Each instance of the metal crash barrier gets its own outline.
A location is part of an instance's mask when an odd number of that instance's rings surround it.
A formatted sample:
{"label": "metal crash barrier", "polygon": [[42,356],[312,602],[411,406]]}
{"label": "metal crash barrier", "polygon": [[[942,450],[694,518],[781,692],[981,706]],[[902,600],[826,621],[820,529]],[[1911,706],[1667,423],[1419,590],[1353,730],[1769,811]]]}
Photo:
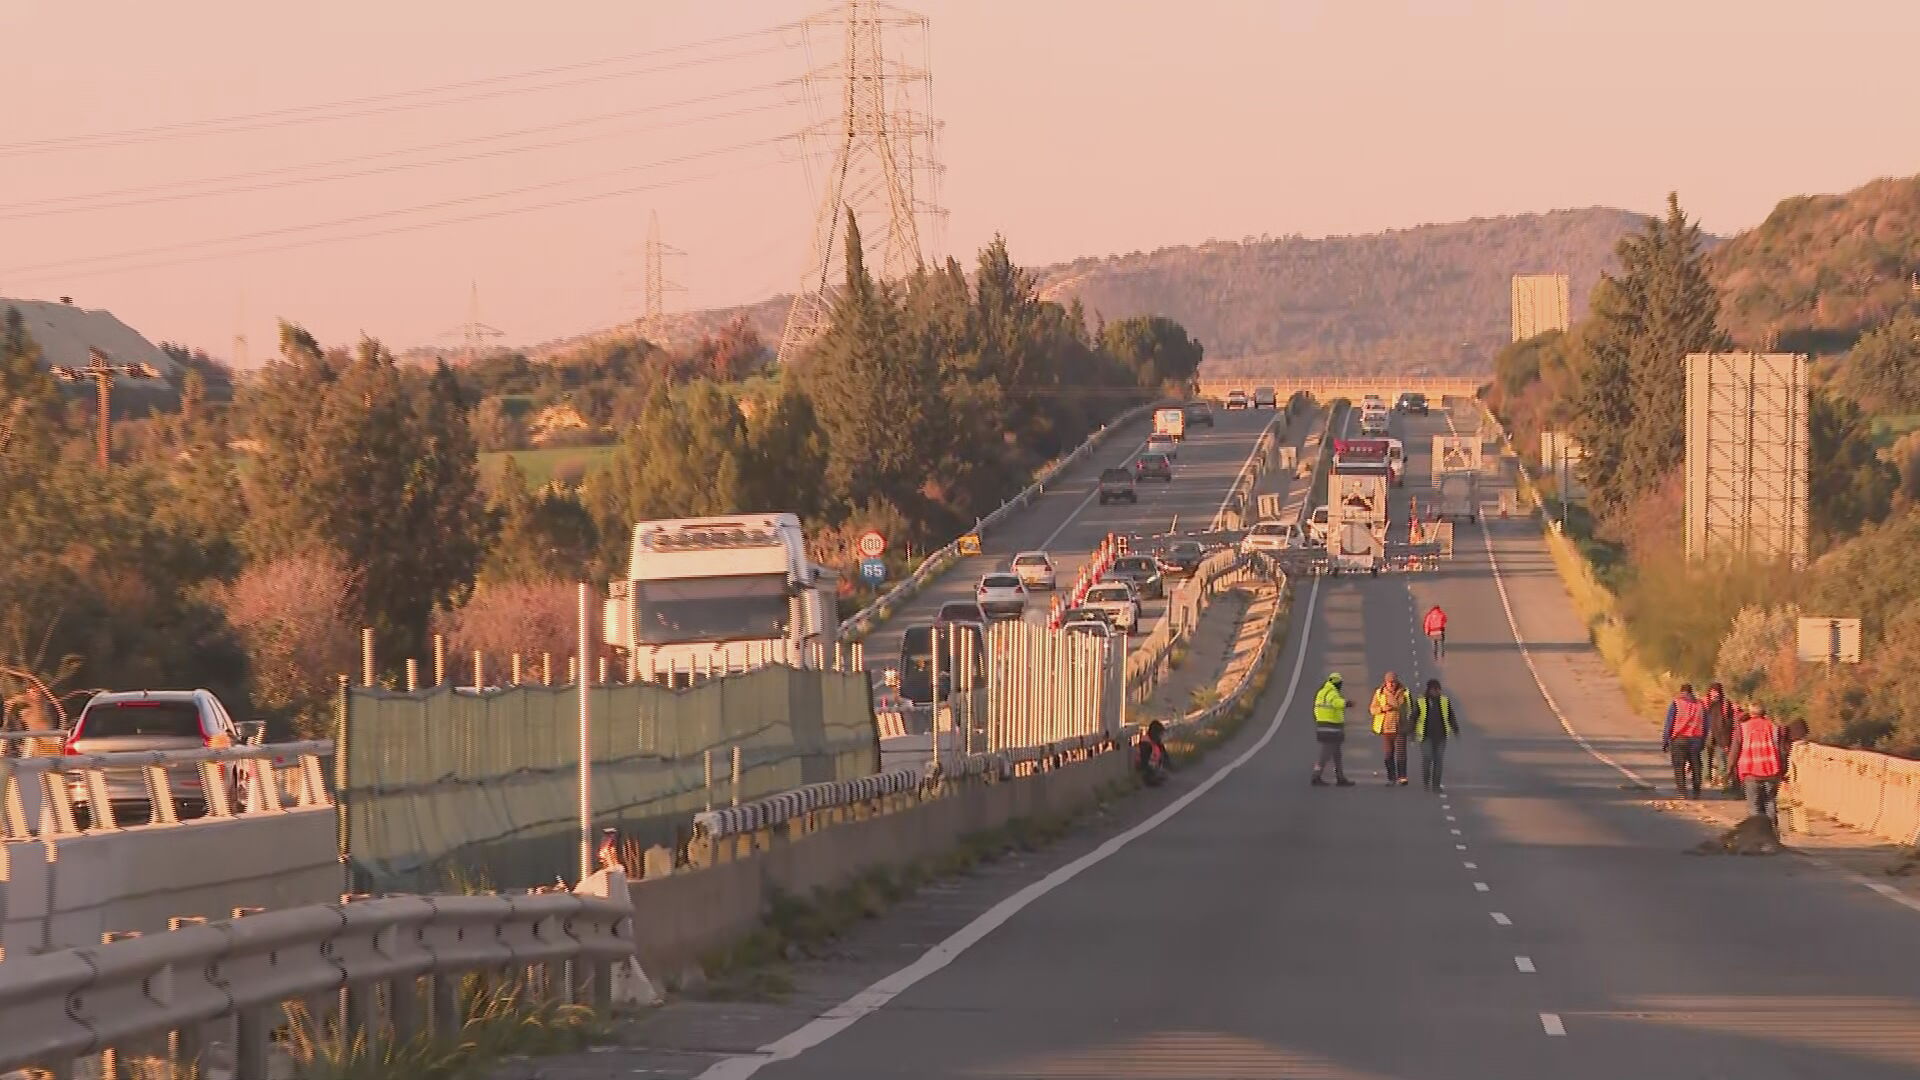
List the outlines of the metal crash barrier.
{"label": "metal crash barrier", "polygon": [[574,893],[473,896],[398,896],[295,908],[200,924],[96,946],[10,959],[0,966],[0,1072],[37,1065],[63,1077],[76,1075],[75,1062],[108,1052],[122,1059],[101,1073],[124,1075],[128,1055],[166,1059],[167,1075],[207,1075],[205,1049],[218,1045],[233,1059],[224,1071],[234,1080],[268,1080],[274,1029],[284,1024],[283,1004],[337,998],[345,1041],[364,1038],[369,1046],[399,1046],[422,1036],[457,1037],[465,1020],[458,1008],[460,979],[472,972],[520,976],[546,998],[587,1004],[604,1013],[611,1005],[613,965],[634,956],[633,913],[624,874],[603,870]]}
{"label": "metal crash barrier", "polygon": [[[191,750],[121,752],[0,760],[0,826],[6,840],[42,839],[71,834],[112,832],[131,825],[173,826],[250,814],[275,813],[290,807],[319,807],[333,805],[322,762],[334,749],[327,740]],[[109,781],[123,784],[139,777],[147,821],[121,822]],[[178,810],[183,801],[199,802],[206,810],[203,818],[181,819]]]}

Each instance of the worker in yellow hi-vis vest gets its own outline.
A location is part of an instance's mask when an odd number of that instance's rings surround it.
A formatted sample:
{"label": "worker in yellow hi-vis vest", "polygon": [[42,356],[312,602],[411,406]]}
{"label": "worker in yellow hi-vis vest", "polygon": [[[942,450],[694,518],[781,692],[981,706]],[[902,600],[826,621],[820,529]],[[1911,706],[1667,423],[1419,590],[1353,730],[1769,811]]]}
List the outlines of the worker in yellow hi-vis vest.
{"label": "worker in yellow hi-vis vest", "polygon": [[1344,774],[1343,745],[1345,736],[1346,710],[1352,706],[1342,693],[1343,678],[1338,672],[1330,674],[1316,695],[1313,706],[1315,735],[1319,750],[1311,782],[1313,786],[1327,786],[1322,774],[1329,762],[1333,767],[1336,786],[1347,787],[1355,786]]}

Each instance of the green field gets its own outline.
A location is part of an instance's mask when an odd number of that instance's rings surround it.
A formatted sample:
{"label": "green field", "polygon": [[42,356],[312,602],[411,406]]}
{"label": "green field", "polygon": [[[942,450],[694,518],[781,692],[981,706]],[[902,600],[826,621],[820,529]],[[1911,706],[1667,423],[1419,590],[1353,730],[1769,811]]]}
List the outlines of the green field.
{"label": "green field", "polygon": [[480,465],[483,481],[492,484],[503,469],[505,458],[512,457],[526,476],[530,487],[536,489],[546,485],[562,470],[573,471],[576,466],[582,476],[607,467],[616,447],[611,445],[509,451],[484,452],[480,454]]}
{"label": "green field", "polygon": [[1920,430],[1920,414],[1891,414],[1874,417],[1872,421],[1872,432],[1875,445],[1883,449],[1890,446],[1904,435],[1915,430]]}

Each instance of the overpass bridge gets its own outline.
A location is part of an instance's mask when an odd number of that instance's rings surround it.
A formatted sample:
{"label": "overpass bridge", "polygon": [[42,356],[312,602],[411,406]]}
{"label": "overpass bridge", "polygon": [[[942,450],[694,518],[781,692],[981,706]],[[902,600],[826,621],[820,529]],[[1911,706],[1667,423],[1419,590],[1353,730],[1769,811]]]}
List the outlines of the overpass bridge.
{"label": "overpass bridge", "polygon": [[1256,387],[1272,386],[1283,403],[1294,393],[1305,392],[1321,402],[1343,397],[1356,401],[1371,393],[1390,400],[1402,392],[1425,393],[1437,406],[1443,397],[1474,397],[1488,379],[1471,376],[1432,376],[1386,373],[1299,377],[1240,376],[1222,377],[1203,372],[1197,382],[1202,397],[1221,398],[1235,388],[1251,393]]}

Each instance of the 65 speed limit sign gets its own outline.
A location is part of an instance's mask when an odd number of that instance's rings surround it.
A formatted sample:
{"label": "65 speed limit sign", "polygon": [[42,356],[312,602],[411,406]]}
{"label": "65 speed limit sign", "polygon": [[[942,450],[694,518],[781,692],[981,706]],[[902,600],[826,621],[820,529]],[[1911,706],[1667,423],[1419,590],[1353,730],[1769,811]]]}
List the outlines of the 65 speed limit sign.
{"label": "65 speed limit sign", "polygon": [[856,549],[859,555],[866,558],[880,558],[886,550],[886,541],[883,535],[877,531],[870,530],[860,535],[856,543]]}

